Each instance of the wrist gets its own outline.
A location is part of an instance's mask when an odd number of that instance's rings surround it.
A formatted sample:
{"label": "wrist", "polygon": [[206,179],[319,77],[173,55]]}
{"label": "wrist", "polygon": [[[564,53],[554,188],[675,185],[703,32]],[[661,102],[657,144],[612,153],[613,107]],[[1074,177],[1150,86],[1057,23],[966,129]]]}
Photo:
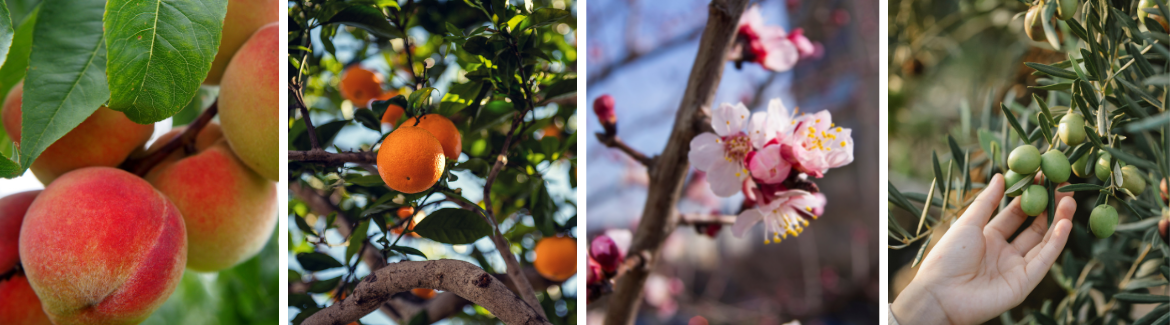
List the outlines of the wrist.
{"label": "wrist", "polygon": [[912,282],[896,297],[894,302],[890,306],[891,316],[901,325],[934,324],[953,324],[943,308],[941,303],[931,291]]}

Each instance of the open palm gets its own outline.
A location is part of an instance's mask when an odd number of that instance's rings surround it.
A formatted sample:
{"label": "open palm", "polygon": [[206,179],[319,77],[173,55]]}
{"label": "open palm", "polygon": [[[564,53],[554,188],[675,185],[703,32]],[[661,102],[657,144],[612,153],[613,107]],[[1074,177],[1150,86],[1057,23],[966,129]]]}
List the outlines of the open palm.
{"label": "open palm", "polygon": [[1019,304],[1044,277],[1059,255],[1067,240],[1076,203],[1065,193],[1057,193],[1057,207],[1053,226],[1050,230],[1044,213],[1034,219],[1032,224],[1011,242],[1007,240],[1028,217],[1020,210],[1018,197],[988,223],[1003,194],[1004,186],[1002,175],[995,175],[987,187],[941,239],[921,265],[916,277],[891,306],[896,316],[903,324],[932,323],[973,324],[988,320]]}

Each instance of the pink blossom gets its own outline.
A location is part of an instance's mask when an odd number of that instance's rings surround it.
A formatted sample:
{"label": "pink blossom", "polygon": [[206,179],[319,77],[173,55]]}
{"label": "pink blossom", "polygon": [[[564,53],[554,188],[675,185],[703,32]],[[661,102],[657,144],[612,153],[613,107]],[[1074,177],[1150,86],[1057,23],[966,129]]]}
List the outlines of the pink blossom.
{"label": "pink blossom", "polygon": [[823,48],[818,45],[820,44],[815,44],[803,35],[803,29],[799,28],[796,28],[787,36],[788,40],[794,44],[798,51],[799,55],[799,59],[815,59],[820,58],[823,54]]}
{"label": "pink blossom", "polygon": [[708,132],[700,134],[691,140],[688,159],[697,169],[707,173],[707,180],[710,184],[712,192],[721,197],[728,197],[733,195],[739,190],[740,184],[750,175],[745,165],[745,157],[754,149],[755,142],[750,135],[755,134],[766,135],[766,130],[756,128],[766,125],[766,123],[755,124],[749,122],[750,111],[742,103],[734,105],[723,104],[713,112],[712,121],[714,133]]}
{"label": "pink blossom", "polygon": [[765,25],[758,6],[752,6],[744,13],[739,22],[737,36],[737,50],[733,50],[728,57],[734,61],[748,61],[760,64],[766,68],[777,72],[786,71],[792,68],[800,57],[797,47],[787,38],[787,34],[783,27]]}
{"label": "pink blossom", "polygon": [[820,179],[827,170],[849,164],[853,161],[853,140],[851,136],[851,129],[839,127],[834,124],[828,111],[822,111],[811,115],[804,115],[797,119],[794,137],[781,152],[785,159],[793,163],[796,169]]}
{"label": "pink blossom", "polygon": [[[814,219],[820,216],[816,213],[822,211],[826,201],[824,196],[802,190],[788,190],[770,195],[775,198],[768,203],[759,205],[755,208],[747,210],[740,214],[732,228],[734,235],[741,238],[747,230],[757,223],[764,222],[765,243],[778,242],[789,235],[798,236],[809,223],[808,219]],[[772,236],[770,241],[767,236],[770,232]]]}

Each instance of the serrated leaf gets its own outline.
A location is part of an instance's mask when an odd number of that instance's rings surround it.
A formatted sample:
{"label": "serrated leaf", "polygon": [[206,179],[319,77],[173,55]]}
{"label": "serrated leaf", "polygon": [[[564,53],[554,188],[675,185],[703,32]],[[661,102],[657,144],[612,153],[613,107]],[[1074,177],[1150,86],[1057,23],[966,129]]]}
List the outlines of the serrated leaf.
{"label": "serrated leaf", "polygon": [[141,124],[158,122],[176,114],[188,104],[198,91],[200,85],[207,76],[220,44],[222,27],[227,8],[227,0],[160,0],[154,1],[122,0],[107,0],[104,20],[105,40],[108,49],[106,77],[109,83],[109,108],[124,113],[132,121]]}
{"label": "serrated leaf", "polygon": [[454,208],[444,208],[433,213],[415,226],[414,231],[421,236],[441,243],[452,244],[469,244],[492,233],[492,227],[480,216],[472,211]]}
{"label": "serrated leaf", "polygon": [[297,254],[296,258],[298,262],[302,267],[304,269],[311,272],[315,272],[344,266],[342,264],[332,257],[326,254],[318,252],[313,252],[309,253],[303,253]]}
{"label": "serrated leaf", "polygon": [[29,63],[34,28],[40,11],[39,5],[23,19],[24,20],[15,31],[11,46],[2,66],[0,66],[0,96],[5,96],[14,85],[23,80],[26,75],[27,68]]}
{"label": "serrated leaf", "polygon": [[0,67],[4,64],[14,39],[15,33],[8,8],[4,1],[0,1]]}

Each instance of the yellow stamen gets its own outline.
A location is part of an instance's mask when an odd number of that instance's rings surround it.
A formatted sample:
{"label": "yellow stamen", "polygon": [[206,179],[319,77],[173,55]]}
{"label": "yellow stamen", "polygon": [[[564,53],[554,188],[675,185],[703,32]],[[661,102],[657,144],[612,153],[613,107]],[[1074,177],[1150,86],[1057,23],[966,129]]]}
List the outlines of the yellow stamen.
{"label": "yellow stamen", "polygon": [[811,212],[812,210],[811,206],[806,206],[805,210]]}
{"label": "yellow stamen", "polygon": [[845,147],[847,145],[846,141],[842,141],[840,145],[841,147]]}
{"label": "yellow stamen", "polygon": [[840,127],[836,127],[836,132],[841,133],[839,132],[843,132],[843,129]]}

